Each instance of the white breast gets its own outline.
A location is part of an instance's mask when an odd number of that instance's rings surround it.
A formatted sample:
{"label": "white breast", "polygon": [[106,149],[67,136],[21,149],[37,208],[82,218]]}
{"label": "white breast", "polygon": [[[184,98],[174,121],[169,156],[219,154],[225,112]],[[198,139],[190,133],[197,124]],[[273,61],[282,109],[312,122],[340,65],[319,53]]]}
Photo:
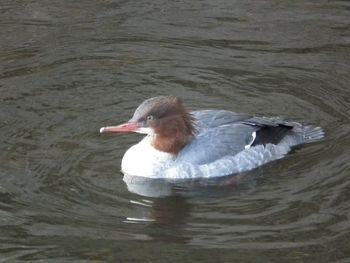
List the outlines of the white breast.
{"label": "white breast", "polygon": [[128,149],[123,158],[121,166],[122,172],[130,175],[148,177],[157,177],[157,175],[168,168],[174,164],[174,155],[168,153],[162,152],[154,148],[151,144],[151,136],[147,136],[137,144]]}

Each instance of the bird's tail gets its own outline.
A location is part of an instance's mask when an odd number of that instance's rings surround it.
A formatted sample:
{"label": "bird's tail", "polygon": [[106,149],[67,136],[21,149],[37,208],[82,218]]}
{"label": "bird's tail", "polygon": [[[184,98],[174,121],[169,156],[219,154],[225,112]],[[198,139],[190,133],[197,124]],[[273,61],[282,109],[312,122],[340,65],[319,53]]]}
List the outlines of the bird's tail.
{"label": "bird's tail", "polygon": [[311,143],[317,141],[318,141],[324,138],[325,134],[322,128],[320,127],[310,125],[306,125],[302,127],[301,132],[300,130],[303,140],[304,143]]}

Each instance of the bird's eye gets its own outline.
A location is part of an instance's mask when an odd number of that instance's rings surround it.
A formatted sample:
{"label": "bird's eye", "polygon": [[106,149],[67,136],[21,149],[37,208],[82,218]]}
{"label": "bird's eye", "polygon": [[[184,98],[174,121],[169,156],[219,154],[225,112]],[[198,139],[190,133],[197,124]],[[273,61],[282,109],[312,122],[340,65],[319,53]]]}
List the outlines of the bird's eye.
{"label": "bird's eye", "polygon": [[153,120],[154,118],[154,116],[153,115],[149,115],[148,117],[147,115],[147,120],[148,122]]}

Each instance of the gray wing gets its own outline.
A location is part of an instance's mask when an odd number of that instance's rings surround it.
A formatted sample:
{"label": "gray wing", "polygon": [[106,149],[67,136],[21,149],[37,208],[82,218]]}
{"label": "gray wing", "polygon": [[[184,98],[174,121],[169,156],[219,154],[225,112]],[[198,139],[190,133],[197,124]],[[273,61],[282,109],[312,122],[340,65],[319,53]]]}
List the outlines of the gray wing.
{"label": "gray wing", "polygon": [[246,120],[251,118],[251,116],[249,115],[239,113],[235,113],[230,111],[220,110],[201,110],[199,111],[192,111],[191,113],[194,118],[196,121],[196,125],[197,127],[202,129],[207,128],[214,128],[222,125],[235,123],[241,121]]}
{"label": "gray wing", "polygon": [[253,142],[254,138],[253,134],[259,127],[238,123],[233,124],[227,124],[214,128],[203,128],[199,130],[199,134],[180,152],[177,158],[177,162],[186,161],[195,164],[202,164],[214,161],[228,155],[234,155],[243,150],[244,150],[246,145],[249,145]]}
{"label": "gray wing", "polygon": [[177,158],[178,162],[185,161],[195,164],[202,164],[211,162],[228,155],[233,156],[247,148],[247,147],[270,143],[276,144],[294,127],[290,123],[286,122],[279,118],[252,117],[248,115],[221,110],[206,110],[191,112],[196,121],[196,126],[198,130],[198,134],[179,154]]}

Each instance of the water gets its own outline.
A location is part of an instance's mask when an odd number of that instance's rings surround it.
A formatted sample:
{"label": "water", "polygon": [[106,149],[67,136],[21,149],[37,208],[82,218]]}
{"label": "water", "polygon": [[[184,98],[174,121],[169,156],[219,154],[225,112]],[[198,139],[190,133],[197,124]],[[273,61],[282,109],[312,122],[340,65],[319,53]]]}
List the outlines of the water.
{"label": "water", "polygon": [[[348,1],[187,1],[24,1],[3,0],[0,9],[0,139],[0,262],[275,262],[350,262],[350,240],[349,113],[350,5]],[[224,178],[218,181],[171,185],[133,181],[125,183],[119,169],[124,150],[140,139],[139,135],[100,136],[98,129],[108,124],[117,124],[130,118],[135,107],[144,99],[161,94],[173,94],[181,96],[190,109],[217,108],[268,116],[283,116],[324,127],[327,135],[324,141],[298,148],[285,158],[239,176]]]}

